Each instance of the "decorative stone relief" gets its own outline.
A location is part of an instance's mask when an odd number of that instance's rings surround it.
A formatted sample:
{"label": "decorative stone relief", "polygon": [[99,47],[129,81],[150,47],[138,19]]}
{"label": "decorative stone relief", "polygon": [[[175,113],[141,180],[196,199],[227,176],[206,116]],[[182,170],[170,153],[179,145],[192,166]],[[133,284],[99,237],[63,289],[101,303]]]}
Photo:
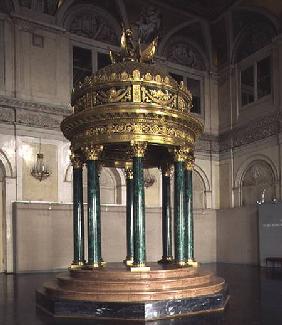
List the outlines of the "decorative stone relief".
{"label": "decorative stone relief", "polygon": [[260,160],[254,162],[249,166],[244,175],[242,181],[241,185],[242,189],[242,205],[251,205],[257,202],[261,202],[263,203],[274,199],[275,193],[275,184],[274,175],[271,167],[264,161],[258,161]]}
{"label": "decorative stone relief", "polygon": [[4,122],[8,122],[13,123],[14,121],[14,111],[11,109],[4,108],[0,107],[0,121]]}
{"label": "decorative stone relief", "polygon": [[280,114],[274,114],[269,116],[266,116],[262,119],[256,120],[258,121],[253,121],[243,127],[236,128],[232,131],[228,131],[220,135],[219,138],[220,151],[225,151],[233,147],[237,147],[248,144],[253,142],[258,141],[271,136],[279,133]]}
{"label": "decorative stone relief", "polygon": [[190,43],[187,39],[180,37],[174,37],[167,45],[164,52],[167,60],[173,62],[193,68],[199,70],[205,70],[205,65],[204,60],[202,56],[196,47]]}
{"label": "decorative stone relief", "polygon": [[71,22],[69,27],[69,31],[78,35],[108,43],[112,43],[117,44],[117,39],[115,30],[113,28],[104,17],[101,16],[92,12],[84,12],[79,15],[74,17]]}
{"label": "decorative stone relief", "polygon": [[20,2],[21,6],[29,8],[31,8],[31,0],[21,0]]}
{"label": "decorative stone relief", "polygon": [[20,0],[20,5],[27,8],[31,9],[35,11],[52,15],[54,15],[57,9],[58,4],[58,0]]}
{"label": "decorative stone relief", "polygon": [[195,149],[198,152],[207,152],[218,153],[219,151],[219,145],[218,138],[217,136],[205,135],[206,134],[202,135],[198,141],[196,142]]}
{"label": "decorative stone relief", "polygon": [[41,114],[36,113],[27,111],[21,111],[17,113],[16,122],[16,123],[25,125],[30,126],[46,128],[55,129],[59,129],[60,125],[61,120],[62,122],[62,117],[56,116],[50,116],[49,114],[45,114],[41,113]]}
{"label": "decorative stone relief", "polygon": [[4,96],[0,96],[0,106],[13,108],[20,109],[30,110],[32,111],[50,113],[62,116],[65,116],[71,114],[72,110],[71,106],[58,106],[46,104],[31,102],[13,98],[6,97]]}
{"label": "decorative stone relief", "polygon": [[278,117],[276,113],[275,115],[269,116],[254,122],[253,122],[249,125],[243,129],[239,129],[234,132],[232,137],[233,139],[233,147],[236,147],[250,143],[263,139],[278,133],[278,128],[279,126],[277,120],[278,122],[279,115]]}
{"label": "decorative stone relief", "polygon": [[276,33],[273,27],[270,23],[261,22],[259,23],[254,23],[248,26],[241,38],[236,52],[236,61],[239,62],[243,59],[254,53],[260,49],[271,43],[272,39]]}
{"label": "decorative stone relief", "polygon": [[147,43],[151,42],[154,38],[158,36],[160,31],[161,21],[160,12],[158,8],[154,6],[147,6],[142,9],[139,20],[135,23],[138,29],[138,38],[140,39],[141,43]]}

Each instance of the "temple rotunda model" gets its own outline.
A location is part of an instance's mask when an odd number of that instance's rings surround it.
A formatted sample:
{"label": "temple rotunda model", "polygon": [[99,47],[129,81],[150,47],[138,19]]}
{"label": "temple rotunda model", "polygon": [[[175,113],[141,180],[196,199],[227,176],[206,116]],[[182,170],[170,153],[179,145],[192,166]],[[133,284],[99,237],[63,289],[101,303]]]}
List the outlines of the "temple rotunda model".
{"label": "temple rotunda model", "polygon": [[[150,320],[210,311],[223,310],[228,300],[227,287],[223,279],[203,270],[194,259],[194,244],[192,198],[192,173],[194,161],[194,147],[196,139],[203,131],[203,122],[190,112],[192,105],[192,95],[183,83],[178,84],[164,69],[152,62],[156,49],[156,39],[142,51],[140,44],[134,44],[131,30],[124,30],[121,39],[121,53],[110,53],[113,63],[100,70],[94,75],[86,78],[74,91],[72,97],[73,114],[64,119],[61,125],[65,137],[71,142],[73,173],[73,227],[74,255],[68,273],[59,274],[53,282],[47,283],[36,292],[37,306],[55,317],[78,317]],[[127,197],[126,208],[126,232],[127,245],[124,262],[118,263],[107,263],[102,259],[101,240],[101,220],[99,178],[99,170],[104,167],[123,168],[126,176]],[[162,238],[163,255],[158,262],[148,263],[146,259],[146,241],[144,182],[143,168],[159,167],[162,172]],[[87,167],[88,188],[87,237],[85,241],[82,180],[84,163]],[[174,205],[172,214],[170,189],[172,172],[174,172]]]}

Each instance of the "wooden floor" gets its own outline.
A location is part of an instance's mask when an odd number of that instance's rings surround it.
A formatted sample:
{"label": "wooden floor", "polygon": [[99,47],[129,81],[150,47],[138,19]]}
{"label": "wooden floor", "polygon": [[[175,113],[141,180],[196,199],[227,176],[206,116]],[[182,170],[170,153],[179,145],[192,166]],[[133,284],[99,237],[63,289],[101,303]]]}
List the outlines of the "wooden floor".
{"label": "wooden floor", "polygon": [[[190,325],[282,325],[282,271],[276,270],[267,271],[254,266],[250,266],[226,264],[210,264],[203,266],[203,272],[216,271],[218,275],[224,278],[229,285],[231,298],[229,305],[225,313],[210,314],[203,316],[190,318],[149,322],[150,325],[178,325],[183,324]],[[55,320],[43,317],[40,313],[36,313],[35,306],[35,290],[44,283],[54,279],[55,273],[35,273],[31,274],[8,275],[0,274],[0,325],[22,325],[57,324],[86,324],[99,325],[106,324],[110,325],[129,324],[133,324],[133,322],[101,321]]]}

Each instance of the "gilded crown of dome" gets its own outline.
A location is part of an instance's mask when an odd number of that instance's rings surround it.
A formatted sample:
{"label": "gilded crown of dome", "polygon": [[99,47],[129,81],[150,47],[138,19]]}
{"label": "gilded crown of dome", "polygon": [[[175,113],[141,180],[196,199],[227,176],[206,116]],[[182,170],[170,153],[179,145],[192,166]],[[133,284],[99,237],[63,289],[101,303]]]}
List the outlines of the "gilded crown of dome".
{"label": "gilded crown of dome", "polygon": [[[130,102],[130,98],[127,96],[126,87],[139,84],[141,88],[140,102],[153,102],[168,106],[182,110],[190,110],[192,106],[192,95],[183,83],[178,84],[171,76],[169,76],[163,68],[155,64],[151,64],[134,61],[126,61],[112,64],[100,70],[92,76],[86,78],[74,91],[72,97],[72,104],[76,112],[88,109],[84,96],[94,98],[87,103],[94,106],[99,105],[103,102],[115,102],[124,101],[123,98]],[[131,97],[132,102],[136,102],[136,98]],[[93,97],[93,91],[96,92]]]}
{"label": "gilded crown of dome", "polygon": [[151,63],[156,44],[154,39],[154,46],[150,45],[143,51],[132,47],[128,49],[126,43],[120,54],[110,52],[112,64],[102,69],[98,70],[96,74],[85,78],[72,93],[72,105],[74,109],[74,113],[63,121],[61,127],[64,134],[71,142],[74,151],[83,151],[83,148],[99,145],[104,145],[104,163],[112,165],[109,161],[126,161],[131,141],[139,141],[148,143],[148,152],[150,153],[150,146],[154,146],[154,150],[161,152],[178,147],[186,147],[193,148],[196,137],[203,132],[203,123],[190,112],[192,105],[192,94],[183,83],[178,84],[161,66]]}

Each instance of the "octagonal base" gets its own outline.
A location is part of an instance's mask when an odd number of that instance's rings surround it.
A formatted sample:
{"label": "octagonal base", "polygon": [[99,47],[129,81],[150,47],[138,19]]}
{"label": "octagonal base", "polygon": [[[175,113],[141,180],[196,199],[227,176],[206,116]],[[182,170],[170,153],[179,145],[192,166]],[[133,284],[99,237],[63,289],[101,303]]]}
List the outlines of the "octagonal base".
{"label": "octagonal base", "polygon": [[223,311],[229,299],[227,287],[224,280],[209,272],[202,271],[201,268],[178,268],[174,265],[162,266],[155,263],[150,265],[151,270],[147,272],[130,272],[119,264],[111,265],[104,269],[86,270],[72,270],[68,273],[60,274],[55,281],[46,284],[36,292],[36,302],[38,308],[55,317],[61,317],[105,319],[151,320],[184,316],[207,312]]}

